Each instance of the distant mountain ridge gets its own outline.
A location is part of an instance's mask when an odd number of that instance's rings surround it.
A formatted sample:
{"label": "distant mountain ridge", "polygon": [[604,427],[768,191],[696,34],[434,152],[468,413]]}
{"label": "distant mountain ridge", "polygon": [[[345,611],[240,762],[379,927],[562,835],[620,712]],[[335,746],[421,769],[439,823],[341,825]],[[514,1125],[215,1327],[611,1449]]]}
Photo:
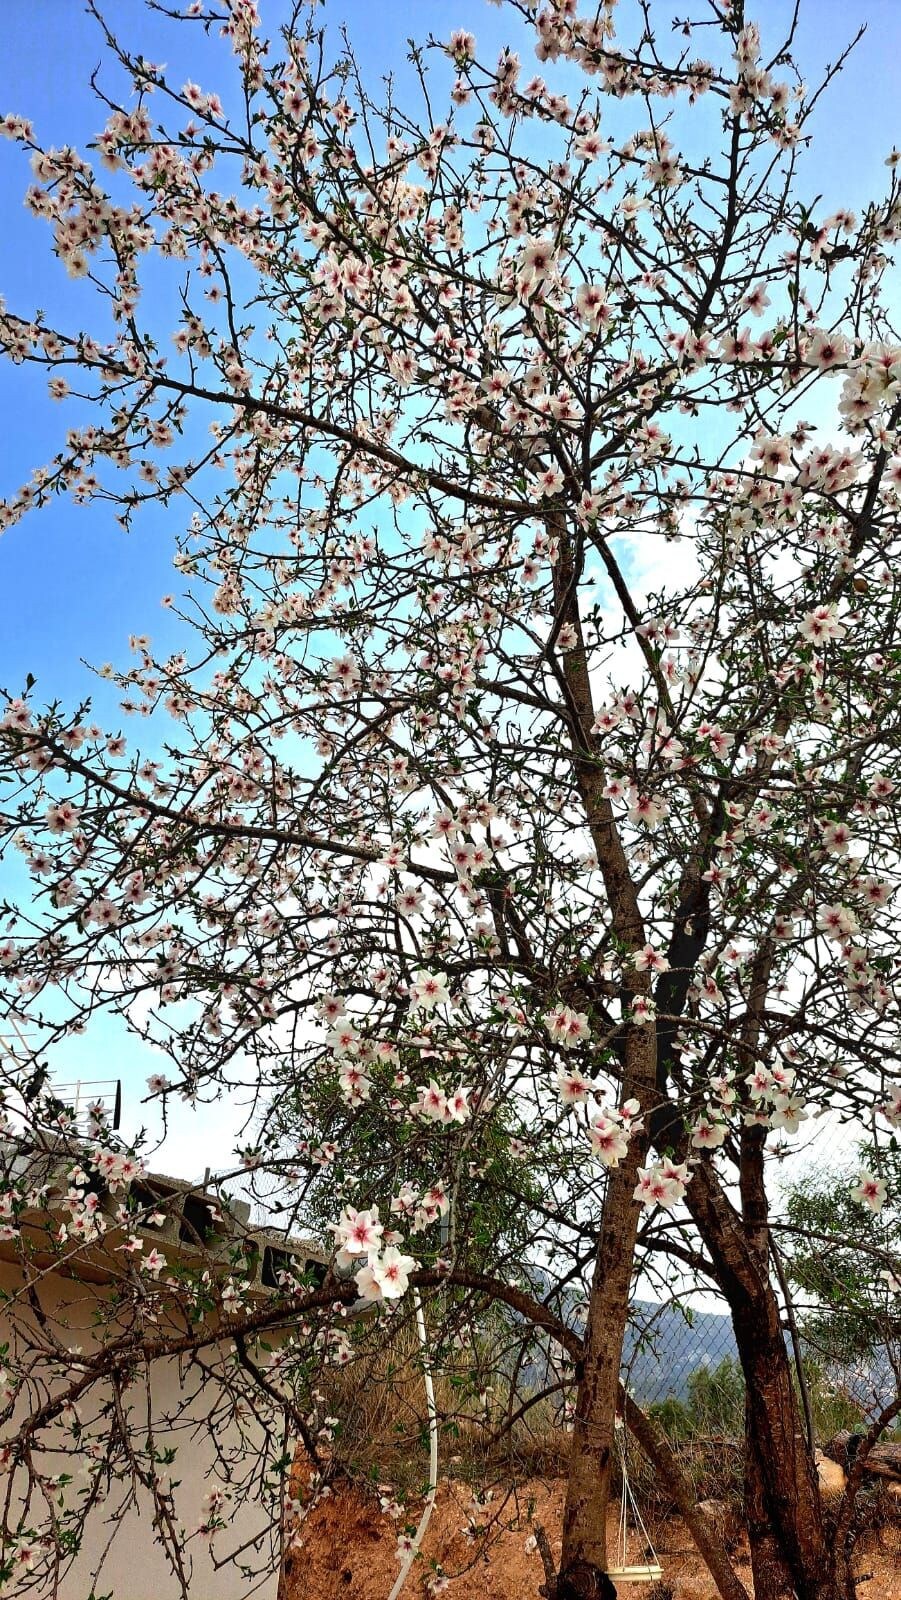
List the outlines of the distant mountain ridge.
{"label": "distant mountain ridge", "polygon": [[[686,1401],[690,1379],[698,1370],[715,1368],[726,1358],[737,1360],[737,1350],[729,1314],[637,1300],[632,1304],[624,1341],[622,1378],[636,1402],[646,1405],[672,1397]],[[520,1380],[526,1390],[545,1386],[553,1372],[554,1361],[533,1360],[522,1366]],[[570,1325],[582,1329],[585,1297],[572,1292],[565,1294],[563,1316]],[[532,1270],[538,1295],[547,1294],[551,1283],[543,1272]]]}
{"label": "distant mountain ridge", "polygon": [[687,1313],[672,1305],[661,1305],[650,1302],[635,1302],[625,1336],[623,1355],[623,1381],[638,1404],[649,1404],[671,1396],[683,1401],[687,1399],[689,1379],[699,1370],[716,1368],[724,1358],[737,1359],[737,1349],[729,1316],[724,1313],[693,1310]]}
{"label": "distant mountain ridge", "polygon": [[[716,1369],[725,1359],[738,1362],[738,1353],[729,1313],[644,1301],[634,1301],[623,1341],[622,1381],[638,1404],[646,1406],[672,1398],[686,1403],[692,1377],[700,1371]],[[876,1395],[893,1392],[893,1375],[886,1352],[874,1352],[851,1367],[828,1367],[835,1384],[846,1388],[865,1413]],[[554,1363],[540,1361],[527,1364],[522,1373],[527,1385],[544,1386],[548,1381]],[[583,1324],[584,1298],[571,1295],[566,1321],[580,1329]],[[789,1333],[783,1335],[789,1344]]]}

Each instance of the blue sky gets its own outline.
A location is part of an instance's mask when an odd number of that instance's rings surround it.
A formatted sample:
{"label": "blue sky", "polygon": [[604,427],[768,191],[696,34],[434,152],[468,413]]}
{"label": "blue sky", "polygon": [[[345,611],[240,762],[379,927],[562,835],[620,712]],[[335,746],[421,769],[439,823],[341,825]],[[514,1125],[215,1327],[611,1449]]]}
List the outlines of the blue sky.
{"label": "blue sky", "polygon": [[[174,624],[159,607],[159,597],[173,587],[171,523],[155,512],[146,516],[136,532],[125,536],[102,505],[83,511],[63,501],[7,534],[0,548],[0,684],[15,689],[30,670],[46,693],[78,694],[96,685],[79,661],[121,660],[128,632],[148,632],[161,644]],[[811,82],[863,21],[869,30],[818,115],[818,141],[807,163],[809,185],[831,204],[855,204],[882,186],[884,157],[901,132],[896,109],[901,97],[901,4],[898,0],[806,0],[797,51]],[[89,77],[102,55],[97,27],[75,0],[2,0],[3,50],[0,60],[0,110],[30,115],[43,141],[84,143],[102,126],[102,114],[90,91]],[[486,53],[511,36],[511,18],[485,0],[423,0],[419,7],[397,0],[328,0],[320,14],[330,27],[345,21],[370,83],[391,68],[406,78],[406,39],[411,30],[446,37],[453,26],[470,26]],[[13,309],[65,307],[70,326],[81,303],[90,319],[92,295],[88,285],[71,283],[50,253],[47,226],[24,212],[21,199],[31,175],[20,149],[0,144],[0,292]],[[55,448],[66,413],[47,399],[42,378],[1,364],[0,401],[4,422],[0,494],[13,489]],[[135,0],[108,0],[106,14],[119,32],[153,59],[168,61],[178,81],[191,74],[209,88],[218,87],[231,65],[220,43],[206,41],[197,28],[174,29]],[[771,40],[790,9],[787,0],[761,0],[748,8]],[[264,21],[284,13],[283,0],[262,0]],[[656,0],[664,27],[675,9],[670,0]]]}
{"label": "blue sky", "polygon": [[[179,508],[149,511],[132,534],[123,534],[103,504],[81,510],[62,500],[7,533],[0,543],[0,684],[17,692],[28,672],[36,674],[40,698],[75,700],[98,686],[82,662],[125,661],[129,632],[149,632],[159,647],[176,640],[178,623],[160,607],[160,596],[177,587],[171,564]],[[901,0],[806,0],[796,51],[809,83],[835,58],[861,22],[868,24],[866,35],[817,114],[815,151],[805,159],[806,187],[831,209],[840,204],[854,206],[883,187],[885,154],[901,137]],[[0,114],[10,110],[31,117],[42,142],[84,145],[102,126],[103,114],[90,89],[89,77],[103,54],[98,29],[76,0],[2,0],[3,50],[0,56]],[[512,17],[481,0],[328,0],[319,15],[329,28],[345,22],[370,86],[392,68],[404,83],[408,34],[445,36],[462,25],[474,31],[485,59],[519,31]],[[20,149],[0,142],[0,291],[10,308],[25,313],[42,306],[52,323],[57,309],[63,326],[95,322],[90,286],[71,282],[50,252],[47,226],[26,214],[21,201],[31,175]],[[1,363],[0,368],[3,449],[0,453],[0,496],[12,491],[55,450],[72,416],[49,400],[41,376]],[[196,27],[176,29],[135,0],[108,0],[105,15],[125,42],[168,64],[177,83],[190,77],[225,94],[232,63],[219,41],[207,41]],[[97,1037],[74,1042],[63,1069],[96,1077],[119,1073],[134,1086],[131,1105],[154,1062],[116,1029],[104,1031],[99,1066]],[[761,0],[747,9],[771,44],[790,11],[788,0]],[[166,1165],[196,1177],[196,1138],[186,1126],[168,1148]],[[225,1111],[215,1121],[205,1112],[205,1159],[226,1160],[230,1115]],[[701,9],[690,1],[654,0],[663,32],[675,12]],[[260,0],[268,32],[288,9],[282,0]]]}
{"label": "blue sky", "polygon": [[[81,693],[95,684],[79,661],[121,660],[128,632],[150,632],[160,644],[173,624],[159,606],[159,597],[173,587],[171,524],[152,512],[130,536],[117,529],[111,511],[98,505],[83,512],[63,501],[7,534],[0,549],[0,683],[12,688],[31,670],[49,695]],[[831,203],[855,204],[882,185],[884,157],[901,128],[895,108],[901,99],[901,5],[899,0],[807,0],[797,51],[811,81],[862,22],[868,23],[867,34],[822,106],[806,177]],[[101,54],[97,27],[74,0],[3,0],[4,51],[0,60],[0,109],[30,115],[43,141],[84,143],[103,125],[101,111],[90,92],[89,77]],[[453,25],[471,26],[483,46],[495,48],[510,35],[509,18],[485,0],[427,0],[417,8],[392,0],[330,0],[320,13],[331,26],[345,21],[370,81],[391,68],[406,77],[406,38],[412,28],[445,37]],[[0,291],[13,309],[65,307],[70,325],[81,302],[89,318],[93,296],[88,285],[71,283],[50,253],[47,226],[26,214],[21,200],[30,175],[21,151],[7,143],[0,146]],[[48,400],[41,377],[0,365],[0,402],[4,423],[0,494],[16,487],[57,445],[65,412]],[[194,28],[174,29],[134,0],[109,0],[106,13],[121,34],[156,58],[214,88],[229,71],[228,55]],[[770,39],[789,10],[786,0],[764,0],[750,9]],[[264,20],[284,12],[281,0],[262,0]],[[669,0],[657,0],[663,24],[674,10]]]}

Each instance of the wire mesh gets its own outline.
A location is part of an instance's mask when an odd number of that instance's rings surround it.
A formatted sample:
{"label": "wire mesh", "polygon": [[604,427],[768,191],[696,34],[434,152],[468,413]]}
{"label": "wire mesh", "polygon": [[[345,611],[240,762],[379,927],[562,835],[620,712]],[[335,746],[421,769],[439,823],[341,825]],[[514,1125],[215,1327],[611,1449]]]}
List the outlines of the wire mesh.
{"label": "wire mesh", "polygon": [[[829,1197],[849,1195],[857,1173],[866,1160],[867,1129],[824,1120],[811,1124],[799,1141],[778,1143],[768,1155],[767,1178],[772,1232],[783,1273],[773,1275],[787,1347],[800,1385],[806,1388],[815,1433],[823,1440],[841,1429],[866,1425],[897,1392],[901,1375],[901,1298],[887,1263],[898,1257],[897,1214],[887,1217],[881,1231],[884,1254],[870,1245],[881,1236],[870,1214],[851,1208],[843,1223]],[[744,1385],[728,1306],[713,1284],[681,1271],[676,1263],[671,1272],[672,1290],[668,1299],[661,1292],[658,1271],[655,1295],[635,1299],[623,1349],[622,1381],[638,1404],[653,1409],[670,1432],[710,1439],[740,1438],[743,1423]],[[794,1200],[799,1188],[821,1198],[834,1238],[803,1237]]]}

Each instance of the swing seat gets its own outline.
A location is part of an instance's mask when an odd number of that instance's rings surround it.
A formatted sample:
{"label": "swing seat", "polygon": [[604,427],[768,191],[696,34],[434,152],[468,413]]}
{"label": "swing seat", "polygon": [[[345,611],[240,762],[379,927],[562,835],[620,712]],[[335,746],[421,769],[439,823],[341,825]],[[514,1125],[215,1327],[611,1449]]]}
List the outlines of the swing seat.
{"label": "swing seat", "polygon": [[658,1562],[608,1568],[608,1576],[613,1582],[638,1583],[653,1583],[659,1581],[663,1576],[663,1568]]}
{"label": "swing seat", "polygon": [[[629,1584],[654,1584],[663,1578],[663,1571],[636,1502],[628,1477],[626,1454],[623,1442],[624,1424],[618,1415],[615,1420],[615,1435],[619,1451],[622,1486],[617,1546],[618,1565],[608,1568],[608,1576],[611,1580]],[[642,1542],[641,1546],[651,1558],[642,1563],[629,1564],[627,1560],[627,1514],[630,1507]]]}

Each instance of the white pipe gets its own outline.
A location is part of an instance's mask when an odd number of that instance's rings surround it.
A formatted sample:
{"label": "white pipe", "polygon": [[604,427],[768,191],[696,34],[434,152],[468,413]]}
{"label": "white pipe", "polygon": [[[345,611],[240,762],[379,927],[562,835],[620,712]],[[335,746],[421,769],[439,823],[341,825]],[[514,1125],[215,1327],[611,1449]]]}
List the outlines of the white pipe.
{"label": "white pipe", "polygon": [[422,1515],[411,1544],[388,1600],[397,1600],[423,1540],[430,1519],[436,1496],[438,1477],[438,1428],[433,1381],[428,1355],[427,1335],[421,1300],[418,1289],[414,1287],[412,1292],[415,1306],[417,1331],[422,1355],[430,1435],[430,1458],[429,1489]]}

